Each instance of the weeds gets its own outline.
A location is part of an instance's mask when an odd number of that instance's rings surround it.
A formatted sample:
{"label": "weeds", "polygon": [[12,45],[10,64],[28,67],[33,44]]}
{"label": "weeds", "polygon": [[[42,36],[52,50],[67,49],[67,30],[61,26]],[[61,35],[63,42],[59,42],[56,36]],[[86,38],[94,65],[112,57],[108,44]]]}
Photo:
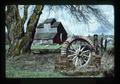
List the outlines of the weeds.
{"label": "weeds", "polygon": [[104,73],[104,76],[108,75],[110,73],[112,73],[113,76],[114,71],[113,73],[114,65],[114,54],[109,54],[111,53],[104,52],[101,60],[102,71],[100,72],[99,71],[80,73],[82,72],[77,72],[73,74],[68,75],[66,74],[62,74],[54,71],[55,65],[55,59],[58,54],[59,53],[55,54],[31,54],[33,53],[29,54],[26,54],[19,56],[12,57],[6,56],[6,77],[9,78],[51,78],[52,76],[52,78],[56,77],[54,78],[61,77],[59,78],[68,77],[75,77],[73,76],[80,77],[95,77],[100,76],[98,77],[103,77],[103,75],[99,75],[101,74],[99,73]]}

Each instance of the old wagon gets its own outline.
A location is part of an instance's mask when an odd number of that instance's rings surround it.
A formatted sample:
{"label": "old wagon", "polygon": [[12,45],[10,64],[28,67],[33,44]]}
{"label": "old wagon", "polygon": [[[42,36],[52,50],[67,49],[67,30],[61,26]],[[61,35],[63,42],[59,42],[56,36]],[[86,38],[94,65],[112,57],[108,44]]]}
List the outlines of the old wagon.
{"label": "old wagon", "polygon": [[[64,66],[64,63],[66,68],[66,64],[63,62],[70,63],[72,63],[72,67],[73,65],[75,70],[76,69],[82,70],[82,68],[86,68],[90,67],[96,69],[100,69],[101,65],[101,59],[103,52],[104,50],[105,52],[105,47],[107,47],[103,45],[104,41],[103,43],[103,37],[100,37],[98,40],[98,36],[96,33],[93,37],[92,35],[92,39],[91,39],[86,36],[76,36],[68,37],[66,41],[62,44],[61,51],[61,56],[60,54],[59,59],[64,58],[65,58],[66,56],[67,60],[62,59],[58,64],[59,65],[61,64],[62,66],[62,61]],[[68,59],[68,62],[67,61]]]}
{"label": "old wagon", "polygon": [[78,68],[84,67],[88,65],[90,62],[92,55],[92,53],[96,51],[95,46],[94,47],[93,42],[86,37],[82,36],[72,36],[74,37],[69,37],[62,45],[61,51],[61,55],[66,56],[70,62],[71,60],[73,64],[73,65]]}

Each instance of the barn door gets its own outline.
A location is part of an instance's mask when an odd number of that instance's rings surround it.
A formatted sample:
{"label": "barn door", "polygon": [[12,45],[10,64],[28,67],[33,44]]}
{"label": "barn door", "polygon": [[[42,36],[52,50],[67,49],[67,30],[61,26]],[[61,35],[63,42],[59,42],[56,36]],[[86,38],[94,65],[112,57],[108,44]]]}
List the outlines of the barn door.
{"label": "barn door", "polygon": [[60,34],[60,40],[62,43],[62,37],[63,39],[62,35],[63,36],[61,32]]}

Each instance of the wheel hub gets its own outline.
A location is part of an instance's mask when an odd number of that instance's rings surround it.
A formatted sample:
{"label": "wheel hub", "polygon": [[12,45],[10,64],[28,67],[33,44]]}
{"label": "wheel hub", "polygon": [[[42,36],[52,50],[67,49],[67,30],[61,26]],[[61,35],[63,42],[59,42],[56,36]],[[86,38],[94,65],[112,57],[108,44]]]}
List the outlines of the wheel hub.
{"label": "wheel hub", "polygon": [[78,50],[76,50],[76,54],[79,59],[81,56],[82,50],[81,52],[78,48]]}

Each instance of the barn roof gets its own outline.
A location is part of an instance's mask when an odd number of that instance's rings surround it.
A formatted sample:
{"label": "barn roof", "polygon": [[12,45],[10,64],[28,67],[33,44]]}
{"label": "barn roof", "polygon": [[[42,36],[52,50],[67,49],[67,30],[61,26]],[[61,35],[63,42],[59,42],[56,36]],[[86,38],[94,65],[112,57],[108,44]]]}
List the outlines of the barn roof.
{"label": "barn roof", "polygon": [[54,28],[58,27],[60,24],[60,22],[54,22],[52,26],[50,27]]}
{"label": "barn roof", "polygon": [[40,23],[37,28],[43,28],[44,26],[44,24],[42,23]]}
{"label": "barn roof", "polygon": [[[51,28],[55,28],[59,26],[61,22],[54,22],[51,26]],[[44,28],[44,23],[40,23],[37,28]]]}
{"label": "barn roof", "polygon": [[51,19],[47,19],[43,22],[45,23],[41,23],[36,27],[39,28],[44,28],[44,24],[46,23],[50,23],[51,24],[51,28],[58,27],[60,24],[60,22],[55,22],[57,21],[53,18]]}
{"label": "barn roof", "polygon": [[55,22],[56,22],[55,18],[49,18],[51,19],[47,19],[43,22],[46,23],[51,23],[51,25]]}

